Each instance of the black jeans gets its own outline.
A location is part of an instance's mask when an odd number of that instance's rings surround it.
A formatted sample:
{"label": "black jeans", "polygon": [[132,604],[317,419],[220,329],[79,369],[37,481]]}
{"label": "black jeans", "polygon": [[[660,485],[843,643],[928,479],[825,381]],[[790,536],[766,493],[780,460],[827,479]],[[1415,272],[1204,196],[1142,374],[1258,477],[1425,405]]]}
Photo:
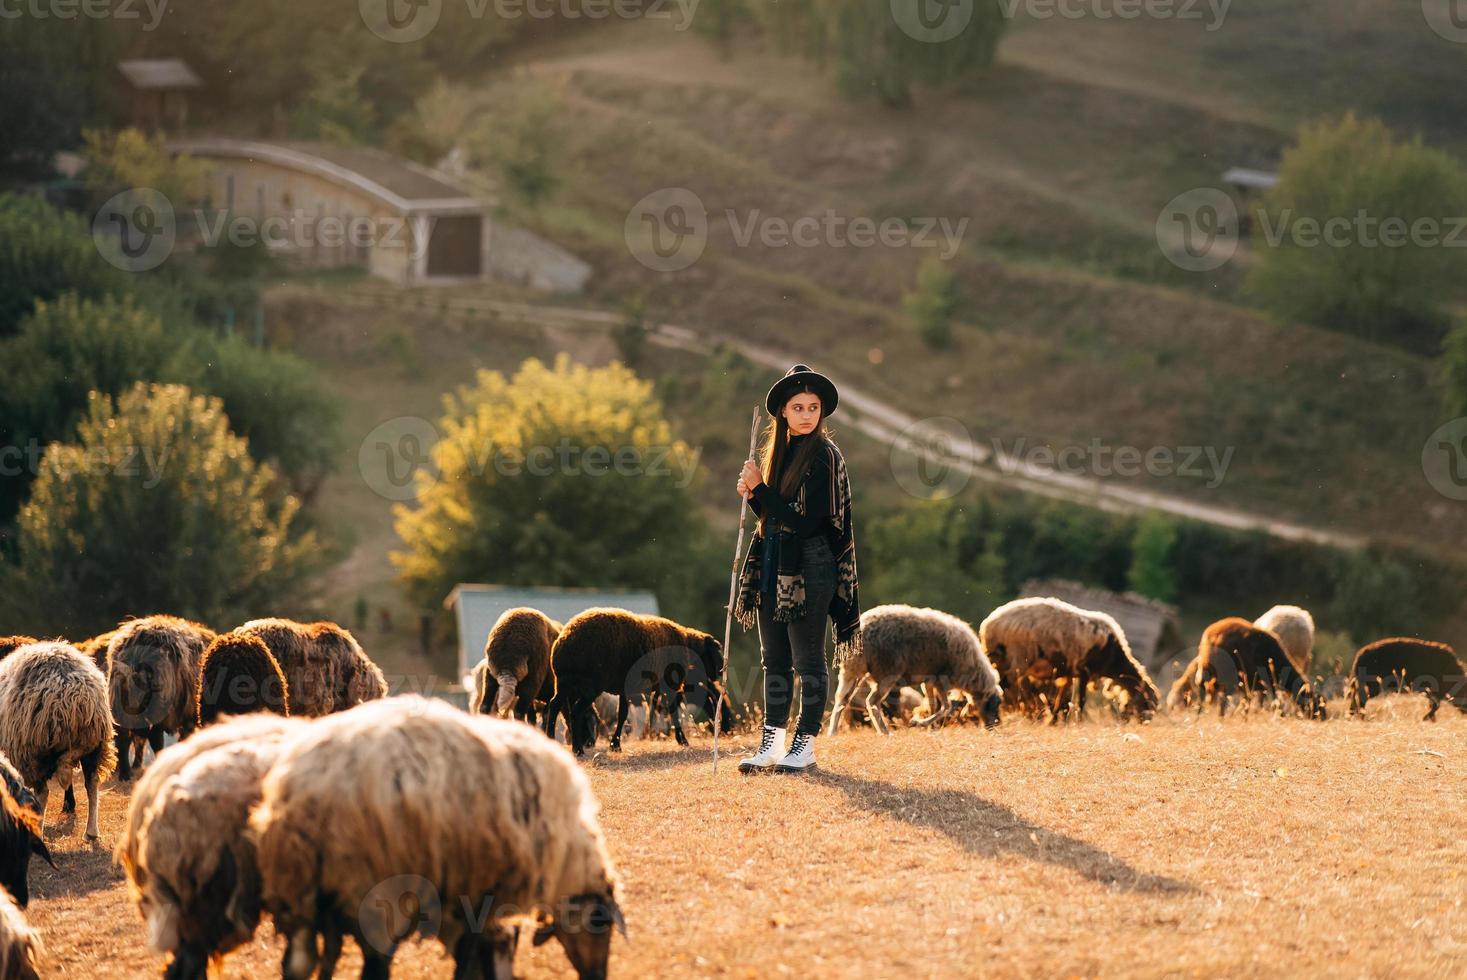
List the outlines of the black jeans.
{"label": "black jeans", "polygon": [[774,599],[772,594],[762,596],[758,616],[765,695],[765,723],[778,728],[786,727],[790,715],[794,674],[798,671],[801,681],[801,704],[796,734],[818,735],[828,696],[829,678],[825,649],[829,606],[836,589],[837,576],[835,559],[824,537],[802,539],[801,568],[805,582],[807,612],[805,616],[790,622],[778,622],[773,619]]}

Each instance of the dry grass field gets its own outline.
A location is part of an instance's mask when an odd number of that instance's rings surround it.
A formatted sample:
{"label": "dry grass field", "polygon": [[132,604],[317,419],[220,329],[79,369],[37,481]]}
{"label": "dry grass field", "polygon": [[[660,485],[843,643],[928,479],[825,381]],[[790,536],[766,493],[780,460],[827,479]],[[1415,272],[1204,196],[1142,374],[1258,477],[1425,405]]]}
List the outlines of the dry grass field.
{"label": "dry grass field", "polygon": [[[718,772],[712,770],[707,736],[683,750],[670,741],[631,742],[621,756],[599,755],[588,761],[611,847],[625,880],[630,942],[613,943],[612,976],[1434,976],[1462,976],[1467,969],[1467,718],[1453,711],[1436,724],[1421,724],[1418,699],[1374,703],[1368,722],[1166,716],[1141,728],[1096,721],[1065,729],[1010,722],[997,730],[899,731],[888,741],[865,729],[820,740],[820,771],[806,776],[739,776],[733,762],[750,737],[725,737]],[[33,865],[31,918],[48,942],[48,976],[121,978],[156,975],[162,965],[144,949],[142,929],[109,858],[127,805],[126,789],[109,782],[104,798],[102,847],[87,847],[77,826],[58,823],[51,833],[61,871]],[[267,924],[251,946],[226,960],[224,977],[277,976],[280,944]],[[432,942],[403,947],[394,963],[401,978],[447,977],[452,964]],[[554,943],[518,953],[517,974],[532,978],[574,976]],[[344,976],[360,962],[348,942]]]}

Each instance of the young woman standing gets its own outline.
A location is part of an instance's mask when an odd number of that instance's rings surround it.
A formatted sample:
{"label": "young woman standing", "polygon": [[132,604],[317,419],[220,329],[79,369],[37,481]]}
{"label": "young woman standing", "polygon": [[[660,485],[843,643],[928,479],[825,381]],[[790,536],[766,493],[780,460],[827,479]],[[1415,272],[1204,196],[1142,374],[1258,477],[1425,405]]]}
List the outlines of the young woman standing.
{"label": "young woman standing", "polygon": [[[764,675],[765,719],[758,752],[740,762],[740,770],[806,771],[815,765],[813,742],[820,729],[829,689],[825,647],[827,616],[834,623],[837,661],[859,646],[860,624],[850,486],[844,460],[824,424],[838,404],[839,394],[832,381],[803,364],[797,364],[770,389],[765,404],[771,416],[757,464],[752,458],[745,463],[736,488],[758,519],[757,530],[743,564],[734,613],[746,630],[758,621]],[[786,752],[785,743],[795,673],[800,677],[801,702],[794,737]]]}

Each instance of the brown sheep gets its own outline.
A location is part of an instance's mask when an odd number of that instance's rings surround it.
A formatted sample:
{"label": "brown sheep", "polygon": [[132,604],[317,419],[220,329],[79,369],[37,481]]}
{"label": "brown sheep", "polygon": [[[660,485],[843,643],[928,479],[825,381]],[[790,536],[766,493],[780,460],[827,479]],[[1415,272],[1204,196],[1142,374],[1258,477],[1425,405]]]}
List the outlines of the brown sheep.
{"label": "brown sheep", "polygon": [[564,625],[531,608],[517,607],[506,611],[498,618],[487,639],[483,658],[475,669],[476,687],[472,710],[478,713],[509,717],[535,724],[538,709],[544,707],[554,695],[555,679],[551,669],[551,650]]}
{"label": "brown sheep", "polygon": [[215,635],[208,627],[169,615],[155,615],[123,622],[114,632],[107,646],[109,695],[119,759],[118,776],[124,783],[133,777],[127,748],[136,741],[146,739],[155,754],[163,748],[165,733],[185,739],[195,728],[199,657]]}
{"label": "brown sheep", "polygon": [[[979,626],[979,636],[983,651],[999,671],[1005,691],[1013,689],[1019,706],[1036,699],[1039,689],[1052,686],[1067,690],[1074,713],[1082,719],[1089,681],[1108,678],[1128,694],[1128,710],[1145,721],[1155,712],[1161,696],[1145,668],[1133,656],[1121,626],[1104,612],[1084,610],[1052,597],[1020,598],[997,608]],[[1051,723],[1058,722],[1065,698],[1057,697],[1050,701]]]}
{"label": "brown sheep", "polygon": [[558,716],[566,715],[572,749],[580,756],[594,740],[595,717],[592,703],[602,691],[620,696],[617,722],[609,744],[612,751],[620,751],[620,736],[633,698],[642,698],[650,689],[666,695],[678,744],[688,745],[680,720],[682,701],[691,690],[703,688],[704,708],[711,723],[716,705],[715,694],[723,665],[722,643],[707,633],[685,627],[665,617],[636,614],[620,608],[597,607],[582,612],[567,622],[552,650],[552,666],[557,689],[546,711],[545,732],[553,737]]}
{"label": "brown sheep", "polygon": [[50,781],[58,772],[69,773],[74,765],[81,765],[89,802],[86,836],[90,841],[98,838],[98,783],[112,772],[116,759],[107,682],[93,661],[65,642],[51,641],[22,646],[0,662],[0,748],[27,785],[35,788],[43,822]]}
{"label": "brown sheep", "polygon": [[342,711],[366,701],[382,699],[388,695],[388,686],[384,674],[364,651],[351,633],[334,622],[322,621],[306,625],[307,636],[316,646],[320,655],[330,659],[335,683],[332,711]]}
{"label": "brown sheep", "polygon": [[255,636],[265,644],[286,677],[290,709],[292,717],[314,717],[330,714],[335,708],[340,663],[331,650],[313,641],[309,626],[287,619],[267,618],[247,622],[234,632]]}
{"label": "brown sheep", "polygon": [[108,651],[111,640],[118,631],[114,629],[75,644],[78,650],[85,655],[91,657],[105,675],[108,671]]}
{"label": "brown sheep", "polygon": [[1349,711],[1352,716],[1361,713],[1368,699],[1385,693],[1416,692],[1426,694],[1431,708],[1422,720],[1433,721],[1442,700],[1467,714],[1467,670],[1450,645],[1426,640],[1399,637],[1379,640],[1365,646],[1356,653],[1349,675],[1348,688]]}
{"label": "brown sheep", "polygon": [[41,813],[39,800],[24,783],[16,769],[4,756],[0,754],[0,886],[24,908],[28,903],[28,871],[31,855],[38,855],[54,868],[55,864],[41,834]]}
{"label": "brown sheep", "polygon": [[44,949],[38,933],[29,923],[14,898],[0,887],[0,980],[36,980],[40,976],[38,970]]}
{"label": "brown sheep", "polygon": [[1218,696],[1220,714],[1225,713],[1228,695],[1238,690],[1276,695],[1286,694],[1304,715],[1321,720],[1327,717],[1323,698],[1314,693],[1307,681],[1296,671],[1276,635],[1240,617],[1229,617],[1214,623],[1206,629],[1199,643],[1196,678],[1200,691]]}
{"label": "brown sheep", "polygon": [[267,647],[257,636],[231,632],[219,635],[205,651],[201,659],[196,711],[198,726],[211,725],[222,715],[240,715],[263,711],[289,716],[289,691],[285,676]]}

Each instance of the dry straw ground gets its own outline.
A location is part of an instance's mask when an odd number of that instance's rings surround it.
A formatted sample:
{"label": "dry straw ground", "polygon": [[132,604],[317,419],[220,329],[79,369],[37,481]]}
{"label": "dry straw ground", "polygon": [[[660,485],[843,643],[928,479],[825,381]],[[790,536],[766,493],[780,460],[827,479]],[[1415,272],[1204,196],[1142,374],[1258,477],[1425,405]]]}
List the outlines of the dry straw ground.
{"label": "dry straw ground", "polygon": [[[713,774],[706,736],[685,750],[665,741],[632,742],[621,756],[600,756],[588,762],[615,857],[625,875],[631,943],[614,942],[611,974],[615,976],[853,977],[1056,976],[1463,976],[1467,968],[1467,716],[1445,710],[1438,724],[1421,724],[1419,699],[1373,704],[1369,722],[1164,717],[1144,728],[1095,722],[1066,729],[1007,722],[1000,730],[899,731],[888,741],[862,730],[819,741],[821,770],[815,775],[739,777],[733,759],[749,737],[723,738],[724,760]],[[109,783],[103,804],[103,848],[85,846],[77,826],[59,824],[52,840],[61,870],[34,869],[31,917],[48,942],[50,975],[117,978],[155,976],[161,966],[142,946],[142,930],[108,857],[126,807],[126,789]],[[225,977],[278,976],[278,943],[267,924],[250,947],[227,960]],[[447,977],[451,966],[433,942],[404,947],[396,960],[397,977]],[[528,978],[573,977],[557,945],[521,949],[515,970]],[[343,976],[353,976],[358,959],[349,951]]]}

